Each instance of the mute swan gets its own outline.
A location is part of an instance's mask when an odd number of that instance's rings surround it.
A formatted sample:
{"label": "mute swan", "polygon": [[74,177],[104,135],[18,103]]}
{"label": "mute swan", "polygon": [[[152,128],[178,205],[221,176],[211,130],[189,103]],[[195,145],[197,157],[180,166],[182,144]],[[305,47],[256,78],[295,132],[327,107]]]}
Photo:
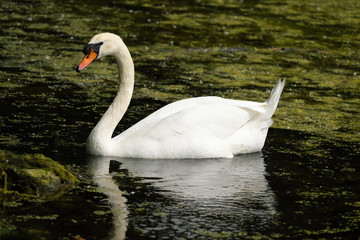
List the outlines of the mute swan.
{"label": "mute swan", "polygon": [[127,110],[132,96],[134,85],[134,67],[130,52],[120,37],[111,33],[102,33],[94,36],[83,50],[85,57],[75,70],[79,72],[83,70],[94,60],[109,55],[115,58],[119,72],[119,86],[118,91],[112,103],[90,134],[87,141],[87,152],[92,155],[143,158],[230,158],[237,154],[251,153],[260,151],[264,144],[268,130],[272,122],[271,118],[277,107],[285,82],[280,80],[271,92],[270,97],[263,103],[248,101],[227,99],[209,96],[185,99],[171,103],[151,114],[119,135],[112,138],[113,131]]}

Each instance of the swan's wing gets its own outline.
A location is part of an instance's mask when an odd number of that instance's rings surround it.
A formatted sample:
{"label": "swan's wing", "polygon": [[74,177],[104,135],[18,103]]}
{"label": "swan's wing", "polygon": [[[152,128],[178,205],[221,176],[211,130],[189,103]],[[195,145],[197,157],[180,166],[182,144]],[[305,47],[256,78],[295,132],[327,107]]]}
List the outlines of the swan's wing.
{"label": "swan's wing", "polygon": [[265,112],[266,103],[259,103],[255,102],[226,99],[218,97],[200,97],[198,98],[192,98],[178,101],[168,105],[151,114],[115,138],[113,140],[119,140],[136,135],[143,137],[163,140],[173,136],[209,136],[221,138],[225,138],[231,135],[257,114]]}

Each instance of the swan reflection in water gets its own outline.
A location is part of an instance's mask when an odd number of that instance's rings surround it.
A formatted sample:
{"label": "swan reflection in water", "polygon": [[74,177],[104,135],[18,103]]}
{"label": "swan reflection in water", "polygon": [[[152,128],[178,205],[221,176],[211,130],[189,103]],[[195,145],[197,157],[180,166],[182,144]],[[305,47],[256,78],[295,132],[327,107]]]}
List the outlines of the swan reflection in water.
{"label": "swan reflection in water", "polygon": [[[102,192],[108,196],[108,200],[112,207],[114,214],[114,218],[113,222],[115,230],[114,239],[124,239],[127,226],[126,220],[128,213],[126,206],[126,198],[122,196],[121,187],[116,184],[109,173],[109,164],[112,159],[122,163],[120,169],[127,169],[132,176],[139,177],[144,181],[154,186],[162,194],[179,201],[186,201],[190,200],[198,204],[192,205],[204,207],[208,213],[215,209],[223,211],[227,211],[231,214],[238,214],[245,218],[254,218],[245,222],[254,222],[253,219],[261,219],[260,225],[265,225],[271,221],[275,211],[275,198],[273,193],[269,187],[265,176],[266,172],[264,164],[262,153],[256,153],[252,154],[240,155],[230,159],[143,159],[108,157],[90,157],[89,165],[94,177],[94,180],[99,186]],[[242,225],[238,221],[237,224]]]}

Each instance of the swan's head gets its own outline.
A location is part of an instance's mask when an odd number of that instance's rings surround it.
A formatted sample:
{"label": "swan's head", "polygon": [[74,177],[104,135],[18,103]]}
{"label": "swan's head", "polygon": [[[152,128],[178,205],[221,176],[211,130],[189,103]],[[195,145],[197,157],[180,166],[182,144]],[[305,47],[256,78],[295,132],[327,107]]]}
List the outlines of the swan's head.
{"label": "swan's head", "polygon": [[102,33],[95,35],[85,47],[84,46],[83,52],[85,56],[81,63],[80,63],[76,69],[77,73],[85,69],[90,63],[96,59],[109,55],[112,55],[120,50],[121,47],[125,46],[125,45],[122,40],[118,35],[110,33]]}

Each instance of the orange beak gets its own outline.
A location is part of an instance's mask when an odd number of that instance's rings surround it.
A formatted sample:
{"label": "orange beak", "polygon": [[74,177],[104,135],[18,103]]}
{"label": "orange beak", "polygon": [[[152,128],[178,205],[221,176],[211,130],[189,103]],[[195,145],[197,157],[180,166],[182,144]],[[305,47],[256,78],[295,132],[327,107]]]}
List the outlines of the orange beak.
{"label": "orange beak", "polygon": [[79,72],[85,69],[91,62],[97,58],[97,53],[91,48],[90,47],[90,51],[84,58],[78,66],[76,70],[78,72]]}

